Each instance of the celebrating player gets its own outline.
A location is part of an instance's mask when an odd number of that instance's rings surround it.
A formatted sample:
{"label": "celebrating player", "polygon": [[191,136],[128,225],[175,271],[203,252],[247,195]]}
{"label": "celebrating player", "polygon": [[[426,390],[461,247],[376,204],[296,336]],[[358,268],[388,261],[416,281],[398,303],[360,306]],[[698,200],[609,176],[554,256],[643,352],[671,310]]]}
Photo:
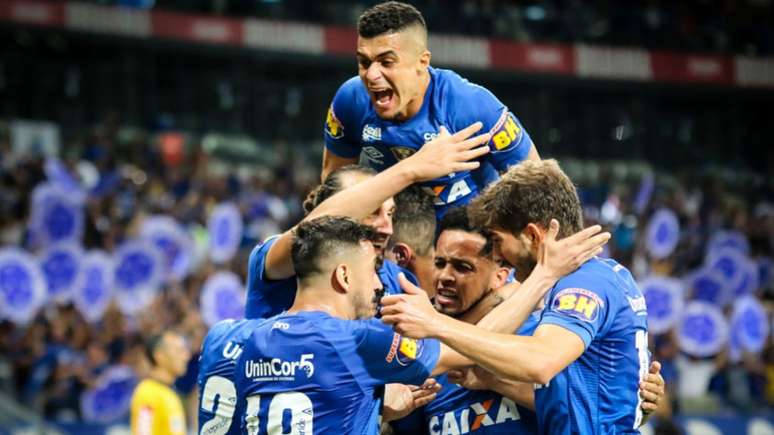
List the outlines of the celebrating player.
{"label": "celebrating player", "polygon": [[[378,405],[381,385],[392,382],[419,385],[431,373],[441,373],[452,367],[470,365],[470,361],[434,340],[420,341],[404,338],[376,319],[369,319],[375,312],[375,291],[382,285],[376,273],[379,267],[379,257],[372,243],[375,237],[373,229],[346,218],[324,217],[301,223],[296,229],[292,247],[292,260],[298,283],[295,301],[289,310],[260,324],[245,345],[235,371],[239,415],[244,417],[244,429],[255,434],[273,433],[281,428],[310,433],[378,433]],[[534,306],[540,296],[557,280],[595,252],[606,237],[587,237],[600,228],[593,228],[570,237],[570,246],[558,241],[552,252],[559,253],[543,269],[546,279],[525,281],[524,288],[525,306]],[[523,315],[517,310],[505,313],[509,319],[496,319],[507,327],[512,319]]]}
{"label": "celebrating player", "polygon": [[325,144],[322,174],[323,179],[336,168],[357,162],[361,151],[371,166],[381,171],[408,157],[436,137],[442,126],[454,133],[479,120],[490,135],[488,144],[492,152],[483,158],[483,165],[474,172],[467,170],[444,175],[423,185],[434,194],[439,217],[451,206],[466,203],[489,182],[497,178],[497,173],[527,158],[539,158],[531,139],[518,120],[494,95],[484,88],[469,82],[452,71],[430,67],[431,54],[427,46],[427,29],[421,13],[411,5],[397,2],[388,2],[374,6],[363,13],[358,22],[357,56],[359,76],[346,81],[338,90],[329,109],[325,125]]}
{"label": "celebrating player", "polygon": [[[537,422],[534,412],[534,398],[533,385],[500,378],[478,368],[460,373],[439,376],[438,381],[443,387],[436,400],[404,419],[392,424],[398,434],[433,434],[456,433],[501,434],[517,435],[537,433]],[[482,228],[471,225],[464,206],[449,211],[441,221],[433,268],[435,282],[433,291],[438,293],[434,304],[438,311],[469,323],[474,323],[519,288],[517,283],[506,284],[510,269],[494,251],[489,233]],[[643,409],[652,409],[663,395],[663,379],[658,372],[659,366],[653,362],[653,371],[642,385],[642,396],[651,400],[643,401]],[[531,336],[540,318],[534,312],[516,333]],[[430,218],[435,219],[431,210]]]}
{"label": "celebrating player", "polygon": [[[416,276],[419,286],[423,288],[433,289],[433,262],[435,246],[436,220],[433,202],[433,197],[424,191],[416,185],[412,185],[395,196],[396,212],[393,218],[393,234],[390,238],[385,253],[385,258],[390,259]],[[428,295],[433,298],[434,293]]]}
{"label": "celebrating player", "polygon": [[[534,335],[530,337],[491,333],[435,312],[424,293],[404,280],[402,284],[408,294],[384,298],[383,319],[401,333],[414,338],[436,337],[489,371],[509,379],[543,385],[534,392],[540,433],[637,433],[644,417],[638,387],[648,373],[649,361],[645,302],[631,275],[624,267],[613,261],[594,258],[561,280],[551,289]],[[472,203],[471,212],[475,223],[490,229],[503,257],[516,267],[519,279],[531,272],[531,280],[548,249],[545,243],[558,231],[564,235],[582,227],[581,207],[574,186],[554,160],[524,162],[513,168]],[[492,312],[513,309],[512,296]]]}
{"label": "celebrating player", "polygon": [[[490,138],[486,134],[467,139],[482,127],[480,123],[476,123],[453,135],[443,134],[410,158],[375,176],[370,169],[354,166],[344,167],[331,174],[317,190],[305,220],[327,215],[348,216],[374,227],[379,236],[374,242],[381,255],[388,238],[392,233],[393,196],[415,182],[432,179],[451,172],[473,169],[479,166],[479,162],[469,161],[487,152],[487,148],[480,145]],[[246,318],[265,318],[279,313],[292,305],[296,287],[295,272],[290,253],[294,228],[282,234],[268,239],[251,252],[248,264],[248,289],[246,309]],[[387,293],[398,293],[397,274],[399,270],[395,264],[386,260],[380,273]]]}

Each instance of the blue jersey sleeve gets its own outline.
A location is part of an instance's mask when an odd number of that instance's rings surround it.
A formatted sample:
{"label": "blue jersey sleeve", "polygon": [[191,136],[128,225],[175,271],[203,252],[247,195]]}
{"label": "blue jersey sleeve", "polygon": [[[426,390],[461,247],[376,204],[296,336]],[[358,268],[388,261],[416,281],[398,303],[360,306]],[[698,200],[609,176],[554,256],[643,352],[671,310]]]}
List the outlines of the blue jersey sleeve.
{"label": "blue jersey sleeve", "polygon": [[591,280],[571,275],[559,281],[551,292],[550,297],[542,314],[540,324],[552,324],[560,326],[573,332],[582,339],[586,348],[604,326],[608,313],[611,309],[609,302],[604,291],[600,289],[601,285],[595,285]]}
{"label": "blue jersey sleeve", "polygon": [[359,77],[354,77],[342,85],[335,95],[327,113],[324,129],[325,145],[328,150],[339,157],[352,158],[360,157],[361,145],[357,135],[359,114],[361,112],[362,98],[359,91],[358,86],[362,87]]}
{"label": "blue jersey sleeve", "polygon": [[402,294],[403,292],[398,280],[398,274],[403,272],[408,281],[415,285],[419,285],[416,277],[413,273],[389,260],[384,260],[381,268],[379,269],[378,274],[380,280],[383,284],[385,295],[391,295]]}
{"label": "blue jersey sleeve", "polygon": [[482,121],[483,127],[482,132],[487,132],[492,135],[489,143],[490,151],[485,157],[485,161],[491,164],[496,170],[501,172],[527,158],[529,151],[533,145],[530,137],[514,114],[487,89],[460,79],[454,92],[446,93],[452,96],[452,108],[455,115],[454,124],[454,130],[458,131],[477,121]]}
{"label": "blue jersey sleeve", "polygon": [[436,339],[416,340],[401,336],[393,331],[391,327],[376,319],[358,320],[354,331],[357,342],[356,352],[363,362],[365,371],[366,383],[373,385],[380,385],[388,383],[398,383],[420,385],[429,375],[436,364],[440,355],[440,344]]}
{"label": "blue jersey sleeve", "polygon": [[265,260],[269,250],[279,237],[279,235],[269,238],[254,248],[249,257],[248,264],[247,294],[245,312],[245,319],[267,318],[277,314],[291,307],[295,297],[296,283],[295,276],[290,278],[278,280],[269,280],[264,276]]}

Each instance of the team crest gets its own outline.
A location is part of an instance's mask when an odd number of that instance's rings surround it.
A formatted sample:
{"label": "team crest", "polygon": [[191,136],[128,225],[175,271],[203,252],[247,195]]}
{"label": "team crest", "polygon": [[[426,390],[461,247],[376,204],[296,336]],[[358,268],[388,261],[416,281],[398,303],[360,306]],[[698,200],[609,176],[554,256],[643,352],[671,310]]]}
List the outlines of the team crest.
{"label": "team crest", "polygon": [[397,161],[399,161],[409,157],[414,154],[417,150],[413,148],[401,146],[395,146],[390,148]]}
{"label": "team crest", "polygon": [[409,364],[420,356],[423,348],[423,344],[422,340],[417,340],[405,337],[401,337],[396,357],[398,363],[405,366]]}
{"label": "team crest", "polygon": [[327,113],[325,129],[326,133],[332,138],[337,139],[343,137],[343,127],[339,121],[336,117],[331,104]]}

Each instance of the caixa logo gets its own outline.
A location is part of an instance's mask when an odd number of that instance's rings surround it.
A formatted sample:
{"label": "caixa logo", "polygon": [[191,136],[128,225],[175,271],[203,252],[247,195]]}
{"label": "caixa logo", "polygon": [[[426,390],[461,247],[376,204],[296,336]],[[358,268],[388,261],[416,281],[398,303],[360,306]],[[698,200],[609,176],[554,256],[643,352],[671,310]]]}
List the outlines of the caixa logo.
{"label": "caixa logo", "polygon": [[296,372],[300,370],[305,373],[307,378],[311,378],[315,370],[312,360],[315,356],[312,354],[303,354],[298,361],[286,361],[279,358],[251,360],[248,360],[245,365],[245,377],[267,380],[291,379],[296,377]]}

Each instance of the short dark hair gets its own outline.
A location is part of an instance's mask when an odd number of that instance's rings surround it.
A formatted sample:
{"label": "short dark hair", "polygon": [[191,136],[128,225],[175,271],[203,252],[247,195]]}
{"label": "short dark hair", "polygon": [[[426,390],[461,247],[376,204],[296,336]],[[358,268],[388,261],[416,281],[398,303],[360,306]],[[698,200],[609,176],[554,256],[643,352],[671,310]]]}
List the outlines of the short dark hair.
{"label": "short dark hair", "polygon": [[291,257],[298,280],[302,280],[310,276],[324,272],[320,265],[320,259],[331,255],[334,251],[343,247],[357,247],[361,241],[374,241],[376,237],[376,232],[372,227],[361,224],[350,218],[333,216],[323,216],[299,224],[295,230],[295,235],[291,249]]}
{"label": "short dark hair", "polygon": [[485,227],[475,226],[471,221],[468,214],[468,210],[467,206],[463,205],[451,209],[446,213],[441,221],[439,229],[439,235],[445,231],[457,230],[482,236],[485,240],[485,244],[479,253],[479,255],[490,258],[493,253],[493,243],[491,238],[491,234]]}
{"label": "short dark hair", "polygon": [[315,208],[324,201],[344,189],[342,182],[342,178],[345,174],[352,173],[358,173],[366,175],[374,175],[377,173],[373,168],[355,164],[351,164],[338,168],[330,173],[323,182],[311,191],[307,196],[303,203],[304,214],[308,214]]}
{"label": "short dark hair", "polygon": [[419,255],[427,255],[433,247],[435,241],[436,219],[434,197],[419,186],[413,184],[395,196],[396,209],[393,218],[393,233],[390,239],[388,248],[393,246],[397,243],[404,243],[408,245]]}
{"label": "short dark hair", "polygon": [[530,222],[548,228],[552,218],[558,219],[560,226],[559,237],[566,237],[582,229],[583,225],[582,210],[575,186],[569,178],[562,170],[555,159],[545,160],[526,160],[512,167],[497,181],[491,185],[469,204],[469,214],[473,224],[487,228],[502,228],[517,236]]}
{"label": "short dark hair", "polygon": [[378,4],[368,9],[359,17],[357,27],[358,31],[358,35],[364,38],[372,38],[387,33],[400,31],[406,28],[417,24],[426,30],[426,23],[421,13],[413,6],[409,4],[395,1],[389,1],[384,3]]}
{"label": "short dark hair", "polygon": [[144,351],[147,358],[152,366],[156,366],[157,362],[154,355],[156,350],[161,346],[165,333],[156,333],[146,338],[143,342]]}

